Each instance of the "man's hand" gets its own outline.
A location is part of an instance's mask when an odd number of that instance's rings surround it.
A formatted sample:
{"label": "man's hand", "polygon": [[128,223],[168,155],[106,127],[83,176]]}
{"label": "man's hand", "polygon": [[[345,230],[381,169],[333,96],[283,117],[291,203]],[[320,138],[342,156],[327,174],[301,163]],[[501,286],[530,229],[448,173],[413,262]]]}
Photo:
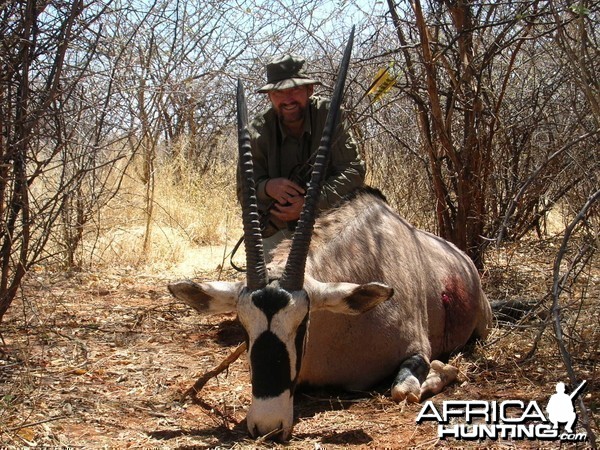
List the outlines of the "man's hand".
{"label": "man's hand", "polygon": [[288,203],[292,203],[292,199],[299,196],[303,196],[305,193],[304,189],[292,181],[286,178],[273,178],[268,180],[265,186],[265,193],[280,204],[277,206],[285,205]]}
{"label": "man's hand", "polygon": [[295,195],[297,196],[289,197],[288,203],[284,205],[277,203],[274,204],[270,211],[271,215],[280,220],[287,222],[291,221],[298,220],[301,212],[304,205],[304,200],[305,200],[303,195]]}

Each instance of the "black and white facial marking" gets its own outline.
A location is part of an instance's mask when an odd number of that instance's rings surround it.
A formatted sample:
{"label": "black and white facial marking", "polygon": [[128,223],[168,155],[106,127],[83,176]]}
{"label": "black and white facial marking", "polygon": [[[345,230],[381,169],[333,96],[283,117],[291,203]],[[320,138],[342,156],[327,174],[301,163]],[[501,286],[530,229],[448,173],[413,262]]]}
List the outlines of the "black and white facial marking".
{"label": "black and white facial marking", "polygon": [[248,428],[254,436],[267,434],[277,430],[281,430],[279,438],[286,440],[291,432],[293,420],[293,391],[300,367],[307,326],[309,307],[309,300],[305,290],[290,293],[278,287],[276,282],[253,293],[245,292],[240,295],[237,307],[239,318],[248,335],[248,351],[251,374],[253,399],[247,416]]}
{"label": "black and white facial marking", "polygon": [[248,335],[247,342],[253,388],[253,400],[247,416],[248,429],[252,435],[267,435],[283,440],[290,438],[293,422],[293,395],[304,353],[304,342],[308,340],[309,312],[323,310],[343,314],[357,315],[366,312],[392,297],[393,289],[381,283],[374,282],[361,285],[352,283],[322,283],[306,275],[303,290],[290,292],[280,288],[277,279],[264,288],[249,291],[244,282],[207,282],[198,284],[191,281],[171,283],[168,288],[174,296],[203,313],[231,312],[237,310],[238,316]]}

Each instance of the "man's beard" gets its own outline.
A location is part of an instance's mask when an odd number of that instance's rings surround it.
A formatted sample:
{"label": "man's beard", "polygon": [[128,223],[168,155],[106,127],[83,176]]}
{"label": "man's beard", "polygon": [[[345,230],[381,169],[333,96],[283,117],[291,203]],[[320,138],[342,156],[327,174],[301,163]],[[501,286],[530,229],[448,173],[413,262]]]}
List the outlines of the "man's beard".
{"label": "man's beard", "polygon": [[291,125],[295,124],[303,119],[305,114],[305,109],[299,103],[295,102],[289,105],[296,107],[292,110],[286,110],[286,107],[280,107],[276,112],[282,124],[287,125]]}

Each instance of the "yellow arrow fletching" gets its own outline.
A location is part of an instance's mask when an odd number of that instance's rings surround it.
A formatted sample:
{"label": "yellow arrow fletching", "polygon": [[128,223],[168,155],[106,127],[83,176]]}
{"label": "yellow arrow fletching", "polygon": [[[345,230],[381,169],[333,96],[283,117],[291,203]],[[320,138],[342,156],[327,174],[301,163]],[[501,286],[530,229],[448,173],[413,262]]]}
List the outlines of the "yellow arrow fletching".
{"label": "yellow arrow fletching", "polygon": [[388,70],[387,68],[383,68],[378,71],[378,72],[371,87],[368,92],[369,95],[372,94],[376,93],[379,87],[388,77]]}
{"label": "yellow arrow fletching", "polygon": [[375,102],[379,100],[388,92],[389,92],[394,85],[396,81],[397,75],[393,73],[391,69],[392,65],[387,68],[383,68],[379,70],[370,89],[369,88],[368,94],[374,96],[371,102]]}

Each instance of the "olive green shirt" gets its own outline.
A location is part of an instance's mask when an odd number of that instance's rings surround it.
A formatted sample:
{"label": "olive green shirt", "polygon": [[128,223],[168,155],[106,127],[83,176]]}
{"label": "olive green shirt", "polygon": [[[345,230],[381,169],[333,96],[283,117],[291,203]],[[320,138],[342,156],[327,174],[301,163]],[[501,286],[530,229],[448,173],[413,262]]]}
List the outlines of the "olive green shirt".
{"label": "olive green shirt", "polygon": [[[266,210],[273,200],[265,192],[266,182],[271,178],[283,177],[288,178],[302,166],[318,149],[325,124],[330,101],[322,98],[312,96],[305,112],[304,132],[299,140],[286,134],[278,119],[274,109],[270,108],[257,116],[249,126],[251,138],[254,172],[260,210]],[[319,211],[331,208],[343,197],[364,183],[365,166],[358,151],[356,142],[346,124],[343,113],[340,122],[332,140],[331,155],[326,173],[326,177],[317,206]],[[306,179],[300,185],[305,188]],[[238,182],[238,194],[240,189]]]}

